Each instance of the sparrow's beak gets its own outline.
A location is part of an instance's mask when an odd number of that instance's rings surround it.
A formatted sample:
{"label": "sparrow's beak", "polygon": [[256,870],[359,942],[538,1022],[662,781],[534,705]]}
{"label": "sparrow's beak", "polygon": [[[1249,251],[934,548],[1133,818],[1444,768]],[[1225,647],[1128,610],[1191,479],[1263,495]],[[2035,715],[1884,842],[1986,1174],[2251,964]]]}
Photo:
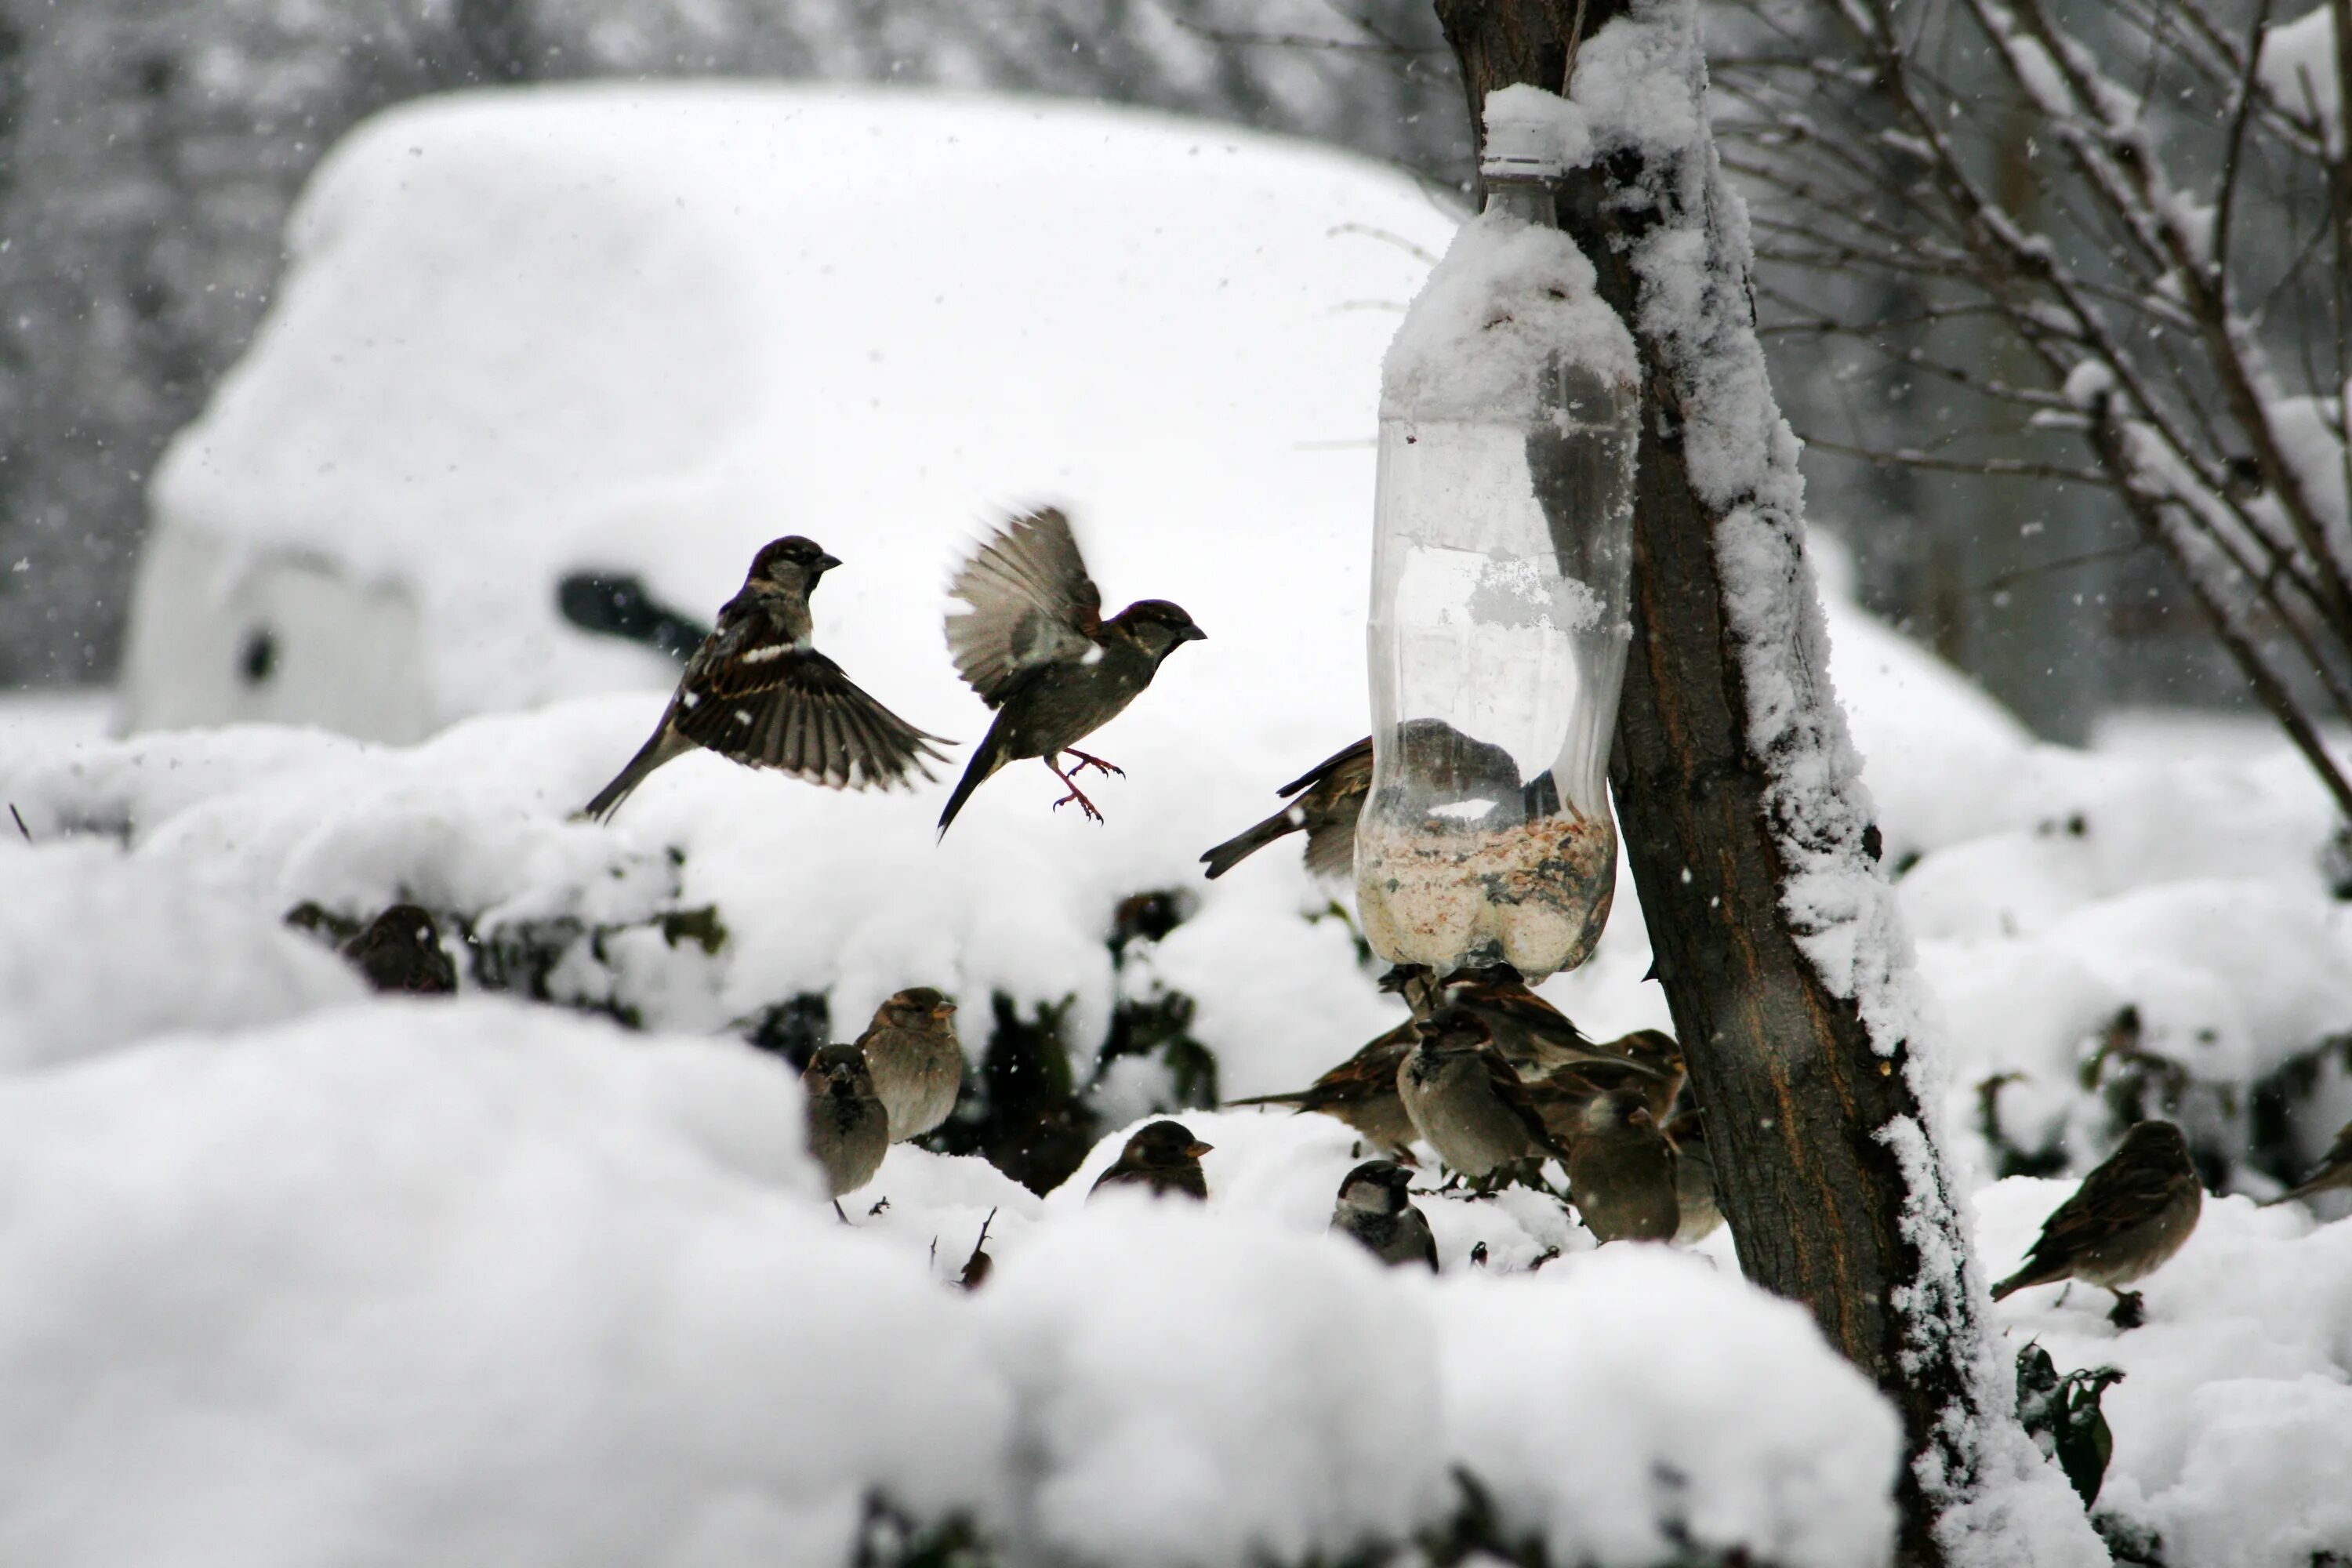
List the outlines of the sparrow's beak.
{"label": "sparrow's beak", "polygon": [[1188,1156],[1196,1159],[1208,1152],[1213,1152],[1213,1146],[1196,1140],[1188,1146],[1186,1152]]}
{"label": "sparrow's beak", "polygon": [[1206,634],[1195,625],[1188,625],[1179,632],[1179,640],[1206,640]]}
{"label": "sparrow's beak", "polygon": [[955,1015],[958,1006],[953,1001],[944,1001],[932,1007],[929,1016],[934,1021],[944,1021]]}
{"label": "sparrow's beak", "polygon": [[818,574],[842,565],[842,561],[829,553],[820,553],[815,562],[815,570]]}

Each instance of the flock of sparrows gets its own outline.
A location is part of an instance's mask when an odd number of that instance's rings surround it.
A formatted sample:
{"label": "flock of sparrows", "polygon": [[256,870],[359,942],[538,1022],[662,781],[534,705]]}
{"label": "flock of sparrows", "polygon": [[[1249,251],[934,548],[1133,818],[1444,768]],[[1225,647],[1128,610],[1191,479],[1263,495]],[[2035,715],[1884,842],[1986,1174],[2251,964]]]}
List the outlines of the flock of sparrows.
{"label": "flock of sparrows", "polygon": [[[1676,1042],[1652,1029],[1596,1044],[1505,965],[1441,975],[1402,965],[1383,978],[1412,1015],[1299,1091],[1233,1100],[1331,1115],[1390,1156],[1363,1161],[1341,1181],[1331,1225],[1390,1263],[1437,1267],[1434,1238],[1411,1196],[1410,1145],[1423,1141],[1459,1179],[1486,1191],[1559,1161],[1579,1217],[1599,1239],[1696,1240],[1722,1224],[1703,1131]],[[1126,709],[1177,646],[1205,636],[1178,605],[1146,598],[1107,620],[1066,515],[1049,508],[1009,519],[961,565],[949,589],[967,608],[946,617],[947,644],[958,672],[996,715],[939,819],[943,835],[979,784],[1014,760],[1042,759],[1088,817],[1102,819],[1073,774],[1119,770],[1076,744]],[[605,818],[656,769],[696,748],[835,788],[898,787],[945,757],[940,740],[897,717],[814,647],[810,594],[838,560],[800,535],[767,544],[688,665],[654,734],[583,814]],[[871,1181],[890,1145],[935,1130],[953,1112],[964,1073],[952,1003],[934,988],[915,986],[886,999],[856,1042],[819,1048],[804,1068],[809,1145],[835,1200]],[[2023,1268],[1994,1288],[1995,1300],[2033,1286],[2076,1279],[2116,1292],[2118,1322],[2137,1321],[2137,1296],[2121,1289],[2168,1260],[2196,1227],[2203,1194],[2179,1127],[2141,1121],[2047,1220]],[[1346,876],[1373,764],[1369,736],[1280,788],[1281,810],[1201,857],[1212,879],[1290,833],[1306,834],[1306,864],[1316,875]],[[394,906],[342,949],[379,990],[453,991],[456,976],[423,909]],[[1129,1187],[1205,1199],[1204,1144],[1176,1121],[1158,1120],[1135,1131],[1091,1191]],[[2352,1123],[2346,1126],[2316,1173],[2274,1203],[2352,1186]]]}

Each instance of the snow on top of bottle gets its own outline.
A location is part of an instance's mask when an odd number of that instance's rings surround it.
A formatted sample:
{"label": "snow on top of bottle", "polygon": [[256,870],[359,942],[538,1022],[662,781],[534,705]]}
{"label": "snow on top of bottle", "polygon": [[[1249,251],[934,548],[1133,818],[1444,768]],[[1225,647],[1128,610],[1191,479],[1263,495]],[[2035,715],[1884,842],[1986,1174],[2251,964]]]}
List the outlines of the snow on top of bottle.
{"label": "snow on top of bottle", "polygon": [[1633,342],[1623,326],[1595,291],[1593,268],[1570,238],[1559,230],[1490,211],[1465,224],[1407,312],[1383,362],[1381,417],[1417,420],[1526,419],[1539,406],[1547,368],[1563,357],[1579,361],[1629,387],[1637,379]]}

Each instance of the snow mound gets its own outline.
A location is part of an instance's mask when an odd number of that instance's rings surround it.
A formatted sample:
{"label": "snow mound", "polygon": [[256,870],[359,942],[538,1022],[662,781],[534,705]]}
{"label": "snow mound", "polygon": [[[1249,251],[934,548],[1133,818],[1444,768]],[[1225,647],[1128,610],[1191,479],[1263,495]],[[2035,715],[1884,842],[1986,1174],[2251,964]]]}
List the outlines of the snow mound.
{"label": "snow mound", "polygon": [[[1898,1438],[1891,1414],[1795,1310],[1688,1259],[1615,1255],[1460,1279],[1384,1268],[1224,1167],[1218,1203],[1024,1200],[983,1164],[899,1148],[843,1226],[800,1150],[798,1088],[772,1058],[729,1044],[635,1036],[541,1007],[383,1000],[215,1037],[182,1035],[0,1083],[0,1558],[57,1563],[677,1563],[720,1568],[850,1562],[871,1501],[923,1524],[962,1519],[1020,1559],[1177,1563],[1325,1558],[1441,1522],[1456,1505],[1454,1467],[1486,1468],[1512,1527],[1550,1532],[1562,1558],[1635,1563],[1679,1537],[1768,1560],[1857,1565],[1885,1555]],[[950,1289],[935,1252],[961,1260],[990,1207],[998,1268],[976,1295]],[[1313,1119],[1262,1121],[1320,1153]]]}

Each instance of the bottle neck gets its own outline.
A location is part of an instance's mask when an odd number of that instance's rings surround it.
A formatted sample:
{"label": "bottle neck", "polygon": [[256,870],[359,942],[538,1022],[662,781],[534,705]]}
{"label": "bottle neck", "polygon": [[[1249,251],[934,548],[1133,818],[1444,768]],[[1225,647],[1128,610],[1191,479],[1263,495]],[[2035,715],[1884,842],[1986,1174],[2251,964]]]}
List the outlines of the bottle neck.
{"label": "bottle neck", "polygon": [[1484,212],[1489,215],[1498,214],[1548,227],[1557,226],[1553,188],[1549,182],[1488,177]]}

